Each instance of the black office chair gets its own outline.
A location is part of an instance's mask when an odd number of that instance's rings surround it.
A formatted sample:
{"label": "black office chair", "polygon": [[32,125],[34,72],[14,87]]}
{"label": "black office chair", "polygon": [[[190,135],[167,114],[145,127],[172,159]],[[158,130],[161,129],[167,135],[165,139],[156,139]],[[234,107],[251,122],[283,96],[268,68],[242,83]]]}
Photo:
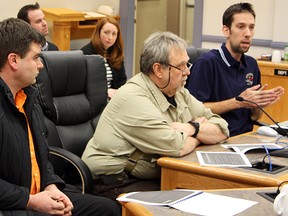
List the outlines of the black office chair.
{"label": "black office chair", "polygon": [[[209,51],[209,49],[201,48],[197,48],[192,45],[186,48],[187,53],[189,57],[189,61],[191,64],[195,64],[194,63],[203,53],[205,53]],[[188,76],[187,81],[185,86],[185,88],[188,83],[190,78],[190,76]]]}
{"label": "black office chair", "polygon": [[193,46],[188,46],[186,49],[188,55],[190,59],[189,58],[189,62],[193,64],[197,59],[198,58],[204,53],[208,52],[211,49],[201,48],[197,48]]}
{"label": "black office chair", "polygon": [[102,57],[98,55],[91,55],[87,56],[83,55],[82,51],[79,50],[75,51],[50,51],[42,52],[41,56],[44,66],[41,70],[36,83],[40,95],[39,100],[45,116],[45,122],[48,132],[48,143],[50,150],[52,164],[56,173],[69,185],[73,185],[72,189],[77,188],[83,193],[90,193],[92,190],[92,176],[88,167],[80,158],[89,140],[93,135],[100,115],[107,103],[107,90],[106,71]]}

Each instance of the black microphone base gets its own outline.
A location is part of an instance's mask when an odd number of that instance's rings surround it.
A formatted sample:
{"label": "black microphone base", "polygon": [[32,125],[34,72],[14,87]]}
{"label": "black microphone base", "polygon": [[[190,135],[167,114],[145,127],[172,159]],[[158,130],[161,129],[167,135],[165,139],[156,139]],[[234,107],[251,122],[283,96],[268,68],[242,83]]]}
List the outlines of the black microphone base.
{"label": "black microphone base", "polygon": [[284,136],[288,137],[288,129],[276,127],[272,127],[273,129],[277,131],[277,133],[283,136]]}

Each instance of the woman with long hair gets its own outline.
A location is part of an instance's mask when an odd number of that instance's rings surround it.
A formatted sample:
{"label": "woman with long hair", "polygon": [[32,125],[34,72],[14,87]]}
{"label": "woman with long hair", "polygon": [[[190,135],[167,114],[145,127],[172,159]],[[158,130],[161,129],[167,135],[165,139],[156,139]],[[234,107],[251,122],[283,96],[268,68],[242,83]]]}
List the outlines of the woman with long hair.
{"label": "woman with long hair", "polygon": [[127,76],[125,71],[124,62],[124,49],[123,40],[119,23],[115,18],[108,16],[101,19],[97,22],[96,26],[91,38],[91,41],[82,48],[83,53],[87,55],[98,54],[104,57],[106,69],[107,78],[108,96],[110,100],[116,92],[118,88],[125,84],[127,80]]}

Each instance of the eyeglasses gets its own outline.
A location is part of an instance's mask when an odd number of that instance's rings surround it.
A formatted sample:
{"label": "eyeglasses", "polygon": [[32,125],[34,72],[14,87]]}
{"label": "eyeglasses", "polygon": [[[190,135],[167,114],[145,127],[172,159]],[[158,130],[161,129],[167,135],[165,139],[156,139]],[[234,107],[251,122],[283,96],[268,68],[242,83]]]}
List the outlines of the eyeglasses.
{"label": "eyeglasses", "polygon": [[193,64],[192,64],[189,62],[186,63],[186,68],[184,69],[182,69],[176,66],[169,64],[168,63],[169,66],[179,70],[183,73],[182,74],[188,71],[190,71],[191,68]]}

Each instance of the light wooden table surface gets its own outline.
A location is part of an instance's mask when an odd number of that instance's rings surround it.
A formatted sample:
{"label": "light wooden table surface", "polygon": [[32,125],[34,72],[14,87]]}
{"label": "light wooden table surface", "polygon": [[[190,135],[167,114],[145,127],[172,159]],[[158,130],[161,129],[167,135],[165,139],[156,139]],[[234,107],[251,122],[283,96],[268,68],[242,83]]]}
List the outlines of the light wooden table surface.
{"label": "light wooden table surface", "polygon": [[[271,215],[275,215],[273,208],[273,203],[270,201],[257,194],[257,192],[269,192],[274,193],[278,189],[274,187],[272,188],[266,188],[248,189],[242,188],[244,189],[239,189],[217,190],[208,190],[207,192],[215,194],[223,195],[232,197],[245,199],[253,201],[258,202],[257,204],[236,215],[241,216],[254,216]],[[175,209],[157,206],[152,206],[129,202],[130,203],[122,203],[122,216],[153,216],[151,215],[158,216],[193,216],[196,214],[186,213]]]}
{"label": "light wooden table surface", "polygon": [[[278,173],[264,172],[260,170],[248,168],[222,168],[210,166],[200,166],[196,153],[197,150],[202,151],[210,151],[214,152],[223,151],[233,151],[230,149],[225,149],[219,144],[216,145],[202,145],[197,147],[195,151],[185,157],[179,158],[161,157],[163,158],[158,159],[158,163],[161,167],[161,190],[169,190],[177,188],[192,189],[198,190],[215,189],[244,188],[267,187],[275,187],[285,180],[288,180],[288,168]],[[253,132],[237,136],[229,139],[225,144],[248,143],[252,143],[275,142],[276,138],[256,134]],[[252,150],[245,153],[251,163],[256,162],[261,162],[266,154],[265,150]],[[287,158],[283,158],[271,156],[272,164],[283,166],[287,168],[288,160]],[[267,156],[265,161],[267,162]]]}

